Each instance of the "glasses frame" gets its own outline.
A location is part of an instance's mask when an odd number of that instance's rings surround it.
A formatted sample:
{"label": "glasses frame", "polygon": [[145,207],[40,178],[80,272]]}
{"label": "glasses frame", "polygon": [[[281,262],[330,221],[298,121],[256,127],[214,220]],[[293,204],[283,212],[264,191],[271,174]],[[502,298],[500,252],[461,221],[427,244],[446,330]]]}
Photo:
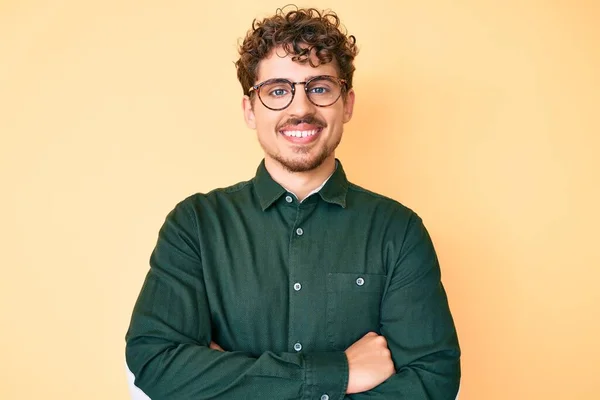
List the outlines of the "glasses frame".
{"label": "glasses frame", "polygon": [[[298,82],[294,82],[284,78],[277,78],[269,79],[250,87],[248,92],[250,96],[254,92],[256,92],[262,104],[267,108],[274,111],[280,111],[285,109],[291,105],[294,99],[296,91],[296,85],[300,84],[304,85],[304,90],[308,100],[314,105],[318,107],[328,107],[336,103],[342,95],[345,90],[347,90],[347,80],[328,75],[317,75],[305,81]],[[322,105],[317,104],[311,100],[308,91],[308,87],[311,82],[318,79],[325,79],[323,78],[335,81],[340,85],[340,93],[330,104]],[[292,95],[288,104],[280,108],[273,108],[266,105],[260,95],[260,88],[267,84],[274,83],[276,82],[286,83],[290,85]]]}

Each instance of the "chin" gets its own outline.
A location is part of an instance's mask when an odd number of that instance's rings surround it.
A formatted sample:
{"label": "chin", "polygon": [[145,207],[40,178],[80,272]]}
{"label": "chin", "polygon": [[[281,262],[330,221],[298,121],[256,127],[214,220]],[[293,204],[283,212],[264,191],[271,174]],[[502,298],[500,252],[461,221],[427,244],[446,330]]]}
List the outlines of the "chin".
{"label": "chin", "polygon": [[295,173],[312,171],[318,168],[328,159],[330,155],[324,154],[319,156],[307,157],[285,158],[285,159],[277,157],[275,158],[281,166],[289,172],[295,172]]}

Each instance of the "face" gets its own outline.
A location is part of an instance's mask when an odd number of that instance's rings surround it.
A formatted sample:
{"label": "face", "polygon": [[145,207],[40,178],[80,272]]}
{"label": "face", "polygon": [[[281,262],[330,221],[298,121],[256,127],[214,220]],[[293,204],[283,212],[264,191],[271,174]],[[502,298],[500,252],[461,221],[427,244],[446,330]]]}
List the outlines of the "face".
{"label": "face", "polygon": [[[354,102],[354,93],[351,89],[345,97],[341,96],[333,105],[326,107],[319,107],[310,102],[302,85],[296,85],[295,95],[291,104],[283,110],[274,111],[265,107],[255,94],[250,98],[246,95],[243,100],[244,115],[248,127],[256,130],[259,141],[265,153],[265,160],[270,166],[284,169],[290,172],[307,172],[315,170],[328,161],[334,162],[336,148],[341,141],[344,124],[351,119]],[[276,78],[284,78],[294,82],[303,82],[316,75],[327,75],[339,77],[337,66],[335,62],[313,67],[308,63],[302,64],[292,61],[291,56],[285,56],[281,48],[272,50],[270,56],[259,62],[257,83]]]}

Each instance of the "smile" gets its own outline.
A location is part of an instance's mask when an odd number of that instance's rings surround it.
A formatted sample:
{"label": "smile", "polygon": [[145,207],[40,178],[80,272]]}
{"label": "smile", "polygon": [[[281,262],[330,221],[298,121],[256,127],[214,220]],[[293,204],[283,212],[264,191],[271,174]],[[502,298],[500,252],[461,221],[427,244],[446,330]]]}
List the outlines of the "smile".
{"label": "smile", "polygon": [[304,131],[296,130],[285,130],[281,132],[286,136],[291,137],[303,138],[301,137],[308,137],[313,136],[318,133],[321,129],[315,129],[313,130],[308,130]]}

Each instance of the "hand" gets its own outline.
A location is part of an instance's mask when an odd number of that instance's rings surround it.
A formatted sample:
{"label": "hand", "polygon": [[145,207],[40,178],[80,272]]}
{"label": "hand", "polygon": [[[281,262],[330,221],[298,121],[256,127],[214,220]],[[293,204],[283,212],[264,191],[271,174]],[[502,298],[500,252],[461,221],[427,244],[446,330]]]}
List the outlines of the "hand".
{"label": "hand", "polygon": [[377,386],[386,380],[395,373],[394,365],[391,357],[391,353],[387,346],[387,341],[384,336],[379,335],[374,332],[369,332],[364,336],[349,347],[345,352],[348,360],[349,370],[349,378],[347,390],[346,394],[360,393],[371,389]]}
{"label": "hand", "polygon": [[218,344],[213,341],[212,340],[208,348],[219,351],[224,352],[224,349],[219,346]]}

